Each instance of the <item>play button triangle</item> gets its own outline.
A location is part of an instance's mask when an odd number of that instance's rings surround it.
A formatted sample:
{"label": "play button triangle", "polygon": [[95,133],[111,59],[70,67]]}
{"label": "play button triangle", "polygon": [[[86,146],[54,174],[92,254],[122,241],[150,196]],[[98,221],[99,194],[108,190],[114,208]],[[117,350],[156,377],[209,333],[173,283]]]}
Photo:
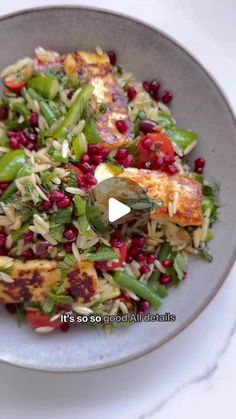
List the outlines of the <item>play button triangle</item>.
{"label": "play button triangle", "polygon": [[109,222],[114,222],[126,215],[130,213],[131,209],[126,205],[114,198],[109,198],[108,207],[108,214]]}

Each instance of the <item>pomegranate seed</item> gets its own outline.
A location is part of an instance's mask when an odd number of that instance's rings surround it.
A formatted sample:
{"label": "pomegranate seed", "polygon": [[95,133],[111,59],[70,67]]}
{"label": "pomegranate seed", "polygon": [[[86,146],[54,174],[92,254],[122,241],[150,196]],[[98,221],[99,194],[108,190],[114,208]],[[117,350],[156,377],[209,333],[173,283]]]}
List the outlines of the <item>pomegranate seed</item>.
{"label": "pomegranate seed", "polygon": [[150,269],[148,265],[144,265],[140,268],[140,272],[141,274],[145,274],[151,271],[150,270]]}
{"label": "pomegranate seed", "polygon": [[152,167],[152,165],[151,161],[146,161],[144,164],[144,168],[149,169],[153,168]]}
{"label": "pomegranate seed", "polygon": [[157,123],[154,121],[150,119],[144,119],[140,122],[139,126],[139,130],[144,133],[146,134],[148,133],[155,132],[157,127]]}
{"label": "pomegranate seed", "polygon": [[72,242],[69,242],[64,244],[64,248],[67,254],[68,253],[72,253]]}
{"label": "pomegranate seed", "polygon": [[164,163],[167,164],[173,164],[175,161],[175,157],[173,156],[164,156],[163,159]]}
{"label": "pomegranate seed", "polygon": [[26,148],[31,151],[38,151],[38,147],[37,144],[35,144],[31,142],[27,144],[26,143]]}
{"label": "pomegranate seed", "polygon": [[32,112],[30,116],[30,122],[29,120],[31,127],[37,127],[38,125],[38,119],[39,117],[37,113],[36,112]]}
{"label": "pomegranate seed", "polygon": [[171,268],[173,265],[173,261],[170,259],[165,259],[162,263],[163,267],[166,268]]}
{"label": "pomegranate seed", "polygon": [[129,256],[135,257],[139,255],[140,253],[141,255],[141,249],[142,251],[141,247],[132,246],[129,250]]}
{"label": "pomegranate seed", "polygon": [[181,279],[185,280],[187,276],[187,272],[183,272],[183,278]]}
{"label": "pomegranate seed", "polygon": [[146,261],[146,257],[145,254],[142,253],[140,254],[135,257],[136,261],[141,262],[142,262]]}
{"label": "pomegranate seed", "polygon": [[100,155],[101,150],[102,148],[98,145],[90,145],[88,149],[89,155]]}
{"label": "pomegranate seed", "polygon": [[108,149],[102,148],[101,147],[100,154],[103,158],[107,157],[110,151]]}
{"label": "pomegranate seed", "polygon": [[67,97],[70,101],[71,100],[75,92],[75,89],[71,90],[67,93]]}
{"label": "pomegranate seed", "polygon": [[80,167],[84,174],[85,173],[93,173],[94,171],[94,167],[87,162],[83,163],[80,166]]}
{"label": "pomegranate seed", "polygon": [[144,301],[140,301],[139,306],[139,312],[141,311],[143,313],[147,311],[151,306],[151,305],[148,301],[142,300]]}
{"label": "pomegranate seed", "polygon": [[116,65],[116,54],[115,52],[111,50],[112,51],[108,51],[107,54],[109,58],[110,62],[111,65],[114,66]]}
{"label": "pomegranate seed", "polygon": [[3,191],[4,191],[9,187],[10,183],[11,182],[3,182],[5,183],[0,183],[0,190]]}
{"label": "pomegranate seed", "polygon": [[152,95],[154,100],[157,102],[160,100],[159,91],[157,90],[155,91],[154,91]]}
{"label": "pomegranate seed", "polygon": [[160,279],[160,283],[163,285],[169,285],[172,281],[172,277],[170,275],[164,274],[163,274]]}
{"label": "pomegranate seed", "polygon": [[103,160],[103,157],[100,155],[96,155],[98,156],[91,156],[91,162],[96,165],[100,164]]}
{"label": "pomegranate seed", "polygon": [[123,134],[127,132],[128,128],[127,122],[124,120],[123,119],[115,121],[115,125],[118,131]]}
{"label": "pomegranate seed", "polygon": [[70,326],[68,323],[64,323],[60,326],[60,330],[65,333],[69,330]]}
{"label": "pomegranate seed", "polygon": [[151,149],[153,145],[153,141],[148,137],[142,142],[142,147],[146,150],[151,150]]}
{"label": "pomegranate seed", "polygon": [[88,163],[90,160],[90,156],[88,154],[84,154],[81,159],[81,163]]}
{"label": "pomegranate seed", "polygon": [[155,79],[150,83],[150,91],[153,95],[154,92],[158,92],[160,87],[160,83]]}
{"label": "pomegranate seed", "polygon": [[68,228],[64,231],[64,237],[68,240],[74,240],[77,236],[78,232],[76,228],[72,226]]}
{"label": "pomegranate seed", "polygon": [[128,155],[128,150],[124,148],[120,148],[120,150],[119,148],[115,156],[116,160],[121,161],[123,161]]}
{"label": "pomegranate seed", "polygon": [[90,186],[95,186],[97,184],[97,180],[96,179],[92,174],[88,173],[88,175],[86,177],[87,185]]}
{"label": "pomegranate seed", "polygon": [[63,209],[71,205],[71,200],[67,197],[65,197],[65,198],[61,200],[58,202],[57,203],[57,207],[61,209]]}
{"label": "pomegranate seed", "polygon": [[161,169],[164,163],[164,161],[162,157],[157,157],[154,162],[153,165],[154,169],[158,170]]}
{"label": "pomegranate seed", "polygon": [[150,93],[151,82],[149,81],[144,81],[143,83],[143,87],[146,92]]}
{"label": "pomegranate seed", "polygon": [[169,91],[164,91],[164,93],[162,97],[162,100],[164,104],[167,104],[171,102],[173,98],[173,94]]}
{"label": "pomegranate seed", "polygon": [[7,253],[7,249],[3,248],[0,248],[0,256],[5,256]]}
{"label": "pomegranate seed", "polygon": [[29,250],[24,250],[26,251],[22,252],[21,256],[25,258],[26,259],[30,259],[34,258],[35,255],[32,249],[27,249]]}
{"label": "pomegranate seed", "polygon": [[153,264],[156,259],[156,254],[152,253],[154,254],[150,253],[152,254],[148,254],[146,257],[147,264]]}
{"label": "pomegranate seed", "polygon": [[123,161],[122,164],[125,168],[130,167],[133,161],[133,157],[130,153]]}
{"label": "pomegranate seed", "polygon": [[57,203],[59,201],[64,199],[65,197],[64,193],[63,193],[59,191],[55,190],[51,192],[51,199]]}
{"label": "pomegranate seed", "polygon": [[204,168],[206,163],[204,158],[200,157],[196,159],[194,163],[195,163],[195,169],[198,168]]}
{"label": "pomegranate seed", "polygon": [[34,132],[28,132],[25,134],[30,142],[36,142],[37,140],[37,134]]}
{"label": "pomegranate seed", "polygon": [[44,201],[43,204],[43,209],[44,211],[48,211],[52,209],[53,205],[54,204],[50,201]]}
{"label": "pomegranate seed", "polygon": [[116,248],[121,248],[124,244],[124,242],[123,241],[118,239],[119,238],[114,238],[112,241],[112,246]]}
{"label": "pomegranate seed", "polygon": [[23,132],[19,132],[18,138],[20,143],[24,146],[26,146],[29,142],[29,141],[25,133]]}
{"label": "pomegranate seed", "polygon": [[133,259],[131,256],[127,255],[126,259],[126,263],[131,263]]}
{"label": "pomegranate seed", "polygon": [[17,139],[12,137],[11,139],[10,137],[9,144],[10,148],[14,150],[17,149],[21,148],[20,147],[20,144],[18,140]]}
{"label": "pomegranate seed", "polygon": [[132,239],[132,245],[139,246],[144,246],[146,242],[146,239],[142,236],[134,236]]}
{"label": "pomegranate seed", "polygon": [[166,172],[171,175],[173,175],[177,173],[178,171],[176,167],[170,164],[169,164],[165,166],[165,172]]}
{"label": "pomegranate seed", "polygon": [[201,167],[199,167],[195,169],[195,172],[198,174],[203,174],[203,168]]}
{"label": "pomegranate seed", "polygon": [[8,117],[8,109],[5,107],[0,107],[0,120],[6,120]]}
{"label": "pomegranate seed", "polygon": [[7,303],[6,305],[5,303],[5,308],[9,314],[13,315],[15,314],[17,310],[16,311],[16,306],[15,304]]}
{"label": "pomegranate seed", "polygon": [[131,101],[135,99],[137,95],[137,92],[135,88],[133,87],[129,87],[127,93],[129,100]]}
{"label": "pomegranate seed", "polygon": [[34,234],[33,232],[29,230],[28,232],[24,234],[23,239],[24,239],[24,243],[31,243],[33,239],[33,234]]}
{"label": "pomegranate seed", "polygon": [[6,238],[7,238],[6,234],[2,233],[0,233],[0,247],[3,248],[5,247],[6,242]]}

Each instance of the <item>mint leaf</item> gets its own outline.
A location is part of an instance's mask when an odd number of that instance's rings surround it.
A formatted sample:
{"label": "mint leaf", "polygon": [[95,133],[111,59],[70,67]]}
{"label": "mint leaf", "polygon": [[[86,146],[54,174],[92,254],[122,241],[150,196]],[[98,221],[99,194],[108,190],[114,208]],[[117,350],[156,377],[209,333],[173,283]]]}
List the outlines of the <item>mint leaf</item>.
{"label": "mint leaf", "polygon": [[185,259],[183,255],[181,253],[177,253],[174,260],[174,268],[177,274],[178,279],[181,281],[183,279],[183,275],[187,268],[187,264]]}
{"label": "mint leaf", "polygon": [[60,261],[58,264],[58,268],[60,269],[61,273],[61,275],[62,279],[66,277],[68,272],[73,266],[76,260],[74,256],[72,255],[66,255],[63,261]]}
{"label": "mint leaf", "polygon": [[102,245],[95,253],[85,252],[84,255],[88,261],[100,261],[113,259],[117,259],[119,258],[119,254],[111,248],[106,246],[104,246]]}

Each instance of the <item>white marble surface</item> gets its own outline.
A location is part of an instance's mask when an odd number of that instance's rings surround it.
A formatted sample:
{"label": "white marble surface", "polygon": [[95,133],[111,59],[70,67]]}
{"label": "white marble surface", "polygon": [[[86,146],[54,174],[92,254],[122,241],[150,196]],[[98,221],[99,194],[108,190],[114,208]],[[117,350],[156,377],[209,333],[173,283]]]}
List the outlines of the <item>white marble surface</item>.
{"label": "white marble surface", "polygon": [[[235,419],[236,349],[236,311],[235,306],[236,284],[236,265],[224,285],[209,306],[185,331],[163,347],[140,359],[121,366],[97,372],[74,374],[54,374],[29,371],[6,365],[0,363],[0,400],[1,410],[0,417],[8,419],[14,418],[65,418],[70,419],[84,417],[88,419],[133,418],[183,419],[214,418]],[[129,0],[113,3],[108,0],[74,1],[70,0],[70,4],[94,5],[121,11],[132,16],[136,16],[157,26],[173,36],[195,54],[214,75],[226,91],[235,110],[236,108],[236,85],[235,81],[236,59],[235,41],[236,37],[236,0],[226,0],[219,2],[212,0]],[[1,4],[0,14],[4,14],[19,9],[46,4],[62,4],[66,1],[24,0],[18,1],[10,0]]]}

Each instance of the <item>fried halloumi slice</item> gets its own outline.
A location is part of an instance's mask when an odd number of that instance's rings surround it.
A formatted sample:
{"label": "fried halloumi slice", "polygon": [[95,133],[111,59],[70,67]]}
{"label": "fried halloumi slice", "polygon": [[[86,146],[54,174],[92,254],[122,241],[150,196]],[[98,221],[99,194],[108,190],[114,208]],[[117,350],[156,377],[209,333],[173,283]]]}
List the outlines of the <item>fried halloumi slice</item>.
{"label": "fried halloumi slice", "polygon": [[197,226],[203,224],[202,203],[202,189],[200,183],[186,176],[178,174],[174,175],[169,175],[163,172],[143,169],[129,168],[123,171],[120,175],[121,177],[130,179],[144,187],[150,197],[163,202],[162,206],[151,213],[151,218],[163,221],[169,221],[184,226]]}
{"label": "fried halloumi slice", "polygon": [[[93,97],[91,101],[95,111],[99,108],[99,104],[103,106],[103,110],[96,119],[96,124],[97,132],[103,140],[98,144],[109,149],[114,149],[126,146],[133,140],[133,126],[128,114],[128,105],[126,95],[116,79],[113,68],[110,63],[107,53],[100,54],[84,51],[80,51],[72,54],[69,54],[64,57],[64,69],[67,75],[79,78],[82,84],[87,83],[91,84],[94,88]],[[124,120],[127,127],[127,131],[121,134],[114,124],[118,120]]]}
{"label": "fried halloumi slice", "polygon": [[[42,302],[46,300],[52,286],[60,283],[61,273],[57,266],[57,262],[50,260],[35,260],[23,261],[4,256],[0,258],[0,270],[7,267],[10,267],[9,275],[0,273],[0,301],[6,303],[37,302]],[[82,304],[90,301],[96,292],[97,288],[97,274],[91,262],[84,261],[82,262],[77,262],[70,269],[64,282],[66,293]]]}

